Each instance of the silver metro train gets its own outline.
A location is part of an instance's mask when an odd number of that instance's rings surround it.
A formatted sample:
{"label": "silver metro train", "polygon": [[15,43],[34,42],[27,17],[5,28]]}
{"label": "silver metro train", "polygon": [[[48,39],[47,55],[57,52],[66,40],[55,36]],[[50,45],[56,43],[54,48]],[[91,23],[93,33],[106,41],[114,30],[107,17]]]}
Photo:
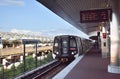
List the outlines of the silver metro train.
{"label": "silver metro train", "polygon": [[79,36],[67,35],[59,35],[61,36],[57,36],[54,38],[53,49],[53,54],[52,55],[54,59],[59,59],[61,61],[70,61],[75,59],[75,58],[88,51],[92,45],[92,41],[88,39],[77,37]]}

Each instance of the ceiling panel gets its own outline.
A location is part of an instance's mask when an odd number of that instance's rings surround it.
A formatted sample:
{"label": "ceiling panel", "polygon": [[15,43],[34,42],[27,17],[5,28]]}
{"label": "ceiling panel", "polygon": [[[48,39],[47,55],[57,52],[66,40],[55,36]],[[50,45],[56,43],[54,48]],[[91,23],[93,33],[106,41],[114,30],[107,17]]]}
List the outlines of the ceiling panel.
{"label": "ceiling panel", "polygon": [[[108,6],[110,2],[109,1],[111,0],[36,0],[38,1],[48,8],[62,18],[71,24],[75,27],[82,31],[83,31],[83,32],[88,34],[88,33],[93,31],[97,31],[97,26],[100,24],[98,23],[80,23],[80,11],[87,10],[98,9],[109,8]],[[90,28],[88,27],[92,27],[92,29]],[[96,27],[94,27],[95,25]]]}

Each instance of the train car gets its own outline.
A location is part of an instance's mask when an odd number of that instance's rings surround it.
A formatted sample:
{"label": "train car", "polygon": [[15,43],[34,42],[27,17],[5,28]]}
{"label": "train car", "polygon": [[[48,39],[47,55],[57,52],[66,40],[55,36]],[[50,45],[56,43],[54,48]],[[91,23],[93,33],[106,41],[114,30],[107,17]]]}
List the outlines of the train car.
{"label": "train car", "polygon": [[77,36],[69,35],[59,35],[61,36],[56,36],[54,39],[53,50],[53,54],[52,55],[54,59],[59,59],[61,61],[69,61],[73,60],[79,56],[87,51],[90,47],[90,45],[91,41],[87,39],[81,38]]}

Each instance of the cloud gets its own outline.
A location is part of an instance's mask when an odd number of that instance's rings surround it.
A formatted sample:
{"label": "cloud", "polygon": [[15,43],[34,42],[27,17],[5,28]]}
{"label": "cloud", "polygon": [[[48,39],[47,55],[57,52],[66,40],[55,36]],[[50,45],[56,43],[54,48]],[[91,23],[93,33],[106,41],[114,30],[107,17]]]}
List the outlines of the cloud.
{"label": "cloud", "polygon": [[23,6],[25,4],[23,0],[0,0],[0,6],[6,6],[10,5],[19,6]]}
{"label": "cloud", "polygon": [[28,35],[41,36],[55,36],[56,34],[59,35],[61,33],[59,31],[54,29],[48,30],[40,30],[39,32],[35,31],[37,32],[34,32],[30,30],[23,30],[15,29],[11,29],[10,33],[11,31],[13,33],[24,34]]}
{"label": "cloud", "polygon": [[79,36],[84,38],[88,38],[88,36],[82,32],[76,29],[77,30],[69,29],[56,29],[46,30],[48,29],[44,30],[40,30],[39,32],[34,32],[30,30],[24,30],[12,29],[11,32],[14,33],[24,34],[38,36],[49,36],[53,37],[57,35],[74,35]]}
{"label": "cloud", "polygon": [[13,33],[24,34],[37,36],[41,36],[41,32],[35,32],[28,30],[22,30],[12,29],[11,32]]}

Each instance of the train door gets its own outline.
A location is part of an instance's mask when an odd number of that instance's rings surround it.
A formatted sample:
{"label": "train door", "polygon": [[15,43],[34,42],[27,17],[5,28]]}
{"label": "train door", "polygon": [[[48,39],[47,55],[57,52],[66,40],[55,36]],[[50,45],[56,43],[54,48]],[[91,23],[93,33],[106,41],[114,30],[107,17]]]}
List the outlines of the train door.
{"label": "train door", "polygon": [[68,39],[69,38],[65,37],[61,39],[61,43],[62,41],[61,46],[61,52],[63,55],[67,55],[68,53]]}

